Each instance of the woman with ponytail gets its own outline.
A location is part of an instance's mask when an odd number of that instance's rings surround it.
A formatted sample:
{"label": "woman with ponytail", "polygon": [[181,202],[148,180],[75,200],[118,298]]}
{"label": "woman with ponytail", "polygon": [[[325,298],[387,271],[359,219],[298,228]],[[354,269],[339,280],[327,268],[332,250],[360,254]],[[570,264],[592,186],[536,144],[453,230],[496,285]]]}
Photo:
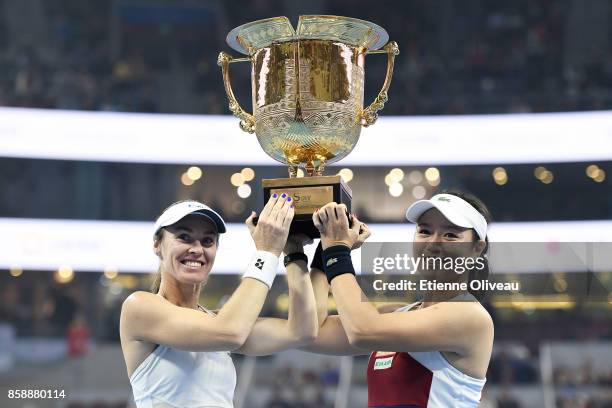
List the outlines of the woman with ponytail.
{"label": "woman with ponytail", "polygon": [[485,254],[488,248],[487,227],[490,220],[489,212],[481,201],[468,193],[449,191],[415,203],[407,210],[406,218],[417,225],[413,243],[413,255],[429,259],[472,259],[468,272],[463,267],[450,271],[440,267],[420,268],[419,273],[424,281],[448,284],[449,290],[426,290],[421,301],[400,308],[385,306],[378,310],[367,301],[356,280],[350,254],[351,249],[359,246],[369,235],[367,227],[355,218],[350,229],[344,206],[330,203],[314,214],[313,219],[321,234],[321,260],[315,259],[311,274],[318,306],[326,301],[330,287],[338,310],[339,316],[327,316],[326,308],[318,307],[320,327],[318,338],[304,350],[328,354],[354,355],[371,353],[367,373],[369,407],[419,408],[476,407],[480,399],[492,350],[494,329],[491,317],[478,300],[482,293],[470,293],[469,286],[472,279],[485,279],[489,272]]}
{"label": "woman with ponytail", "polygon": [[[304,239],[287,235],[295,211],[290,196],[273,194],[261,213],[256,226],[253,221],[255,212],[245,221],[257,249],[244,271],[242,282],[217,314],[205,309],[197,303],[203,286],[209,279],[216,255],[220,234],[226,233],[226,226],[219,214],[204,204],[191,200],[174,203],[163,212],[154,224],[153,249],[160,262],[157,278],[151,293],[142,291],[131,294],[123,304],[120,322],[121,344],[136,406],[143,408],[232,407],[237,376],[229,352],[251,355],[264,355],[305,344],[315,338],[318,328],[314,296],[303,249]],[[275,276],[281,252],[285,252],[290,304],[288,320],[258,317]]]}

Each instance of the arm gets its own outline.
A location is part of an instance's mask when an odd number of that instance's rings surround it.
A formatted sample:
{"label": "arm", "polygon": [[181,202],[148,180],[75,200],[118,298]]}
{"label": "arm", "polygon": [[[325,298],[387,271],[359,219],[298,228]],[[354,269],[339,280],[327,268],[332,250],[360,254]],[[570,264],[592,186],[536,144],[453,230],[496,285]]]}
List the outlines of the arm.
{"label": "arm", "polygon": [[[358,355],[367,354],[367,350],[351,345],[340,320],[339,316],[328,316],[328,300],[330,288],[326,275],[323,271],[322,254],[322,242],[320,242],[315,253],[315,257],[311,265],[311,276],[317,307],[318,322],[320,327],[318,336],[312,343],[302,348],[303,350],[316,353],[336,355]],[[370,232],[366,225],[360,222],[354,217],[354,222],[355,228],[358,233],[352,249],[360,247],[366,239],[370,236]]]}
{"label": "arm", "polygon": [[[247,355],[265,355],[284,350],[298,347],[313,340],[317,336],[318,326],[313,290],[306,262],[302,261],[296,261],[287,264],[287,275],[289,294],[289,308],[287,320],[274,318],[260,318],[255,324],[244,345],[235,352]],[[303,244],[295,241],[291,236],[284,251],[287,254],[295,252],[303,252]]]}
{"label": "arm", "polygon": [[[210,316],[196,310],[177,306],[157,295],[145,292],[136,292],[128,297],[122,307],[120,326],[122,340],[143,341],[189,351],[224,351],[236,349],[244,343],[260,312],[269,288],[266,282],[270,278],[265,276],[261,270],[254,266],[245,273],[245,277],[231,297],[215,316]],[[264,208],[257,225],[253,225],[254,212],[246,221],[261,257],[268,258],[271,264],[277,259],[286,241],[294,210],[286,197],[272,197]],[[275,272],[275,265],[269,265],[265,270],[273,267]]]}
{"label": "arm", "polygon": [[[316,339],[309,344],[301,348],[302,350],[321,354],[340,355],[360,355],[367,354],[370,349],[356,347],[350,343],[339,316],[335,315],[328,316],[328,302],[329,286],[327,278],[323,272],[317,269],[311,269],[311,278],[317,305],[317,313],[320,327]],[[380,313],[390,313],[405,304],[386,304],[379,307]]]}
{"label": "arm", "polygon": [[328,304],[330,288],[325,275],[320,269],[313,268],[310,275],[315,299],[318,323],[319,327],[321,327],[328,316]]}
{"label": "arm", "polygon": [[162,344],[173,348],[190,351],[224,351],[236,349],[244,342],[263,305],[268,289],[266,285],[254,279],[246,278],[238,287],[216,316],[211,316],[197,310],[177,306],[154,294],[140,291],[132,294],[126,299],[122,307],[120,322],[121,335],[131,340],[144,341],[156,344]]}
{"label": "arm", "polygon": [[378,312],[383,314],[395,312],[396,310],[408,305],[407,303],[384,303],[376,306]]}
{"label": "arm", "polygon": [[364,295],[354,276],[350,274],[344,274],[332,279],[332,292],[336,301],[343,326],[351,345],[361,348],[395,351],[429,351],[433,350],[454,352],[465,355],[473,345],[476,333],[492,333],[493,327],[490,317],[479,304],[464,302],[439,303],[427,308],[406,313],[393,313],[381,314],[371,304],[362,301]]}
{"label": "arm", "polygon": [[[333,274],[329,277],[334,298],[336,302],[342,324],[351,345],[359,348],[398,351],[427,351],[434,350],[466,353],[479,333],[492,334],[492,323],[489,315],[479,304],[469,303],[440,303],[428,308],[407,313],[396,313],[380,314],[372,304],[361,301],[365,296],[358,284],[353,273]],[[331,203],[321,209],[313,218],[316,226],[321,232],[323,250],[332,246],[338,249],[346,255],[358,236],[354,230],[349,228],[344,209],[340,208],[336,211],[337,204]]]}
{"label": "arm", "polygon": [[[367,354],[367,351],[352,346],[349,342],[346,334],[342,326],[339,316],[328,316],[328,300],[330,288],[325,274],[319,269],[321,263],[313,261],[313,265],[310,275],[316,303],[317,315],[319,328],[317,337],[309,344],[301,348],[302,350],[321,354],[340,355],[356,355]],[[314,256],[321,256],[320,244]]]}

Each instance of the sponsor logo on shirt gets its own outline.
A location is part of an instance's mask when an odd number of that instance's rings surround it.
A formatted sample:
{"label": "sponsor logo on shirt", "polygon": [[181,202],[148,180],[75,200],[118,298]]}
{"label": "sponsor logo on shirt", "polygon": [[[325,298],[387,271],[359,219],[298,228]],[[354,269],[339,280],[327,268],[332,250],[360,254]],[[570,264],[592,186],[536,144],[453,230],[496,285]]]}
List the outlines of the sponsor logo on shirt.
{"label": "sponsor logo on shirt", "polygon": [[374,370],[378,370],[387,369],[391,367],[393,359],[393,355],[392,357],[378,358],[376,359],[374,363]]}
{"label": "sponsor logo on shirt", "polygon": [[374,370],[388,369],[392,366],[393,359],[397,352],[381,351],[377,351],[374,355],[376,359],[374,363]]}

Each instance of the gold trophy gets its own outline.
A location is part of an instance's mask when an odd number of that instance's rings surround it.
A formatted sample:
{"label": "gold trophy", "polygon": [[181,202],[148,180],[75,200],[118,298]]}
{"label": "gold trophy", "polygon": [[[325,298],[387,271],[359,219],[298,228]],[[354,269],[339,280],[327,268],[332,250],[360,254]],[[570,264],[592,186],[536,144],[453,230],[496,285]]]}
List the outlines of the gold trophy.
{"label": "gold trophy", "polygon": [[[288,165],[289,178],[262,180],[265,201],[274,193],[286,192],[293,197],[296,210],[291,232],[302,232],[312,237],[318,237],[318,231],[312,223],[311,217],[315,210],[332,201],[346,204],[350,212],[352,192],[339,175],[323,176],[324,167],[343,158],[351,152],[359,138],[361,127],[374,124],[387,99],[387,93],[391,82],[395,56],[400,53],[396,42],[388,42],[388,35],[385,30],[373,23],[348,17],[318,15],[300,16],[296,31],[286,17],[276,17],[247,23],[232,30],[226,38],[230,48],[249,56],[244,58],[235,58],[224,52],[219,53],[218,63],[221,67],[230,110],[239,118],[242,131],[255,134],[263,150],[272,158]],[[365,54],[387,54],[388,62],[385,81],[376,99],[367,107],[363,109]],[[235,62],[251,62],[251,73],[253,114],[249,114],[239,105],[232,91],[229,74],[229,64]],[[297,177],[299,167],[304,167],[307,177]]]}

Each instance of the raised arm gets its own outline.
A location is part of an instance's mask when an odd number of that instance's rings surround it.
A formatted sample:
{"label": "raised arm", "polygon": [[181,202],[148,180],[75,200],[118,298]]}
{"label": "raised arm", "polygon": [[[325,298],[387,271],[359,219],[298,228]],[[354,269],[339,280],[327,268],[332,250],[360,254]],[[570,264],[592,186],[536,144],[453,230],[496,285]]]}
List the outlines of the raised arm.
{"label": "raised arm", "polygon": [[315,353],[335,355],[356,355],[367,354],[367,350],[358,348],[351,345],[338,316],[336,315],[328,316],[328,307],[329,285],[324,273],[318,269],[311,269],[311,278],[316,300],[318,320],[320,325],[317,337],[310,343],[302,347],[301,350]]}
{"label": "raised arm", "polygon": [[[318,335],[314,341],[300,349],[321,354],[342,355],[356,355],[367,354],[367,350],[351,345],[344,329],[341,323],[339,316],[335,315],[331,316],[328,315],[328,300],[330,288],[326,275],[323,271],[321,242],[318,244],[311,267],[311,279],[316,301],[318,321],[320,326]],[[366,226],[354,218],[353,221],[360,224],[358,239],[352,249],[358,248],[369,237],[370,233]]]}
{"label": "raised arm", "polygon": [[382,314],[369,303],[362,301],[364,295],[353,274],[344,274],[332,279],[332,291],[336,300],[340,316],[350,344],[356,347],[392,351],[429,351],[433,350],[454,352],[464,355],[480,337],[492,336],[493,325],[489,315],[480,304],[469,302],[444,302],[408,313],[392,313]]}
{"label": "raised arm", "polygon": [[[317,269],[311,269],[311,277],[315,294],[317,301],[317,312],[320,326],[317,338],[308,345],[301,347],[302,350],[321,354],[340,355],[361,355],[366,354],[371,350],[367,347],[358,347],[351,344],[345,331],[339,315],[328,315],[328,301],[329,285],[326,277],[324,273]],[[391,313],[400,307],[406,304],[384,304],[377,308],[380,313]]]}
{"label": "raised arm", "polygon": [[393,313],[381,314],[372,304],[363,301],[364,295],[355,278],[350,258],[350,248],[356,237],[355,232],[348,228],[348,221],[342,208],[335,210],[334,205],[326,205],[322,210],[324,214],[314,222],[321,232],[324,252],[324,259],[333,253],[335,261],[331,266],[325,268],[337,306],[342,324],[351,345],[358,348],[394,351],[429,351],[433,350],[450,351],[463,354],[473,346],[475,341],[492,337],[493,326],[489,315],[479,304],[468,302],[442,303],[410,313]]}
{"label": "raised arm", "polygon": [[[310,278],[312,283],[316,306],[318,324],[321,328],[328,316],[328,309],[330,288],[326,277],[323,271],[318,266],[311,266]],[[314,256],[321,257],[320,243]]]}
{"label": "raised arm", "polygon": [[120,323],[122,341],[144,341],[190,351],[229,351],[239,348],[246,340],[260,312],[277,268],[278,258],[287,239],[290,224],[295,211],[287,197],[277,196],[270,199],[261,213],[257,226],[253,224],[254,212],[246,221],[258,250],[247,268],[242,282],[216,316],[210,316],[199,311],[174,305],[160,296],[145,292],[137,292],[129,296],[123,304]]}
{"label": "raised arm", "polygon": [[[289,294],[289,302],[288,319],[266,318],[258,319],[244,345],[235,352],[248,355],[265,355],[292,348],[296,348],[311,341],[317,336],[318,326],[315,299],[306,261],[298,260],[287,264],[286,268]],[[284,254],[302,253],[305,236],[290,236],[284,250]]]}

